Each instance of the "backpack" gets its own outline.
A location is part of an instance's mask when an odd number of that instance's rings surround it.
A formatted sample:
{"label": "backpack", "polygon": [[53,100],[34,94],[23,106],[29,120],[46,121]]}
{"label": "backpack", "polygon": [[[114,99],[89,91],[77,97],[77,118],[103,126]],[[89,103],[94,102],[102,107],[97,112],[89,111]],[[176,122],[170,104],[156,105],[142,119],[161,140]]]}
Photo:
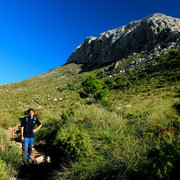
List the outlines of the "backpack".
{"label": "backpack", "polygon": [[[27,132],[28,128],[28,117],[25,117],[25,125],[26,129],[25,127],[25,132]],[[37,118],[35,117],[33,117],[33,118],[36,123]]]}

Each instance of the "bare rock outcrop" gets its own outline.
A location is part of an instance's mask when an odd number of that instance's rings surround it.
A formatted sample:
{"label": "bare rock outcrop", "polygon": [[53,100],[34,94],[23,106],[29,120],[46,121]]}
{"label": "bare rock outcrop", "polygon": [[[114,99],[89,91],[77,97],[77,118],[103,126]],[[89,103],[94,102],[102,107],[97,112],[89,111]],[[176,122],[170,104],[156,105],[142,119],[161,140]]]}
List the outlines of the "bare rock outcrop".
{"label": "bare rock outcrop", "polygon": [[66,63],[71,63],[97,65],[101,65],[107,63],[119,61],[121,59],[127,57],[132,54],[146,51],[149,52],[157,49],[157,47],[162,49],[168,47],[172,43],[180,44],[180,19],[164,15],[164,14],[157,13],[140,20],[131,22],[128,24],[119,28],[108,31],[100,34],[98,38],[94,37],[89,37],[78,47],[76,49],[69,58]]}

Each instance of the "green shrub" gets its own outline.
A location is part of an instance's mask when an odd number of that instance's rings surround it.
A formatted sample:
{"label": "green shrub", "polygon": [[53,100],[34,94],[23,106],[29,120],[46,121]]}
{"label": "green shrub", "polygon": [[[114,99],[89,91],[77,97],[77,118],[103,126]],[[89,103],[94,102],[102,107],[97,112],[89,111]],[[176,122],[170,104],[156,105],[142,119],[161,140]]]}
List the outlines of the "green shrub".
{"label": "green shrub", "polygon": [[[9,179],[6,168],[6,164],[0,159],[0,179],[3,180],[9,180]],[[0,153],[0,155],[1,155],[1,154]]]}
{"label": "green shrub", "polygon": [[123,89],[124,85],[123,81],[120,79],[117,81],[117,89],[118,87],[121,91]]}
{"label": "green shrub", "polygon": [[97,101],[98,99],[101,100],[108,95],[109,91],[106,87],[105,89],[102,89],[94,95],[94,96]]}
{"label": "green shrub", "polygon": [[57,87],[57,91],[62,92],[67,89],[65,88],[59,87],[58,89]]}
{"label": "green shrub", "polygon": [[75,125],[71,125],[71,126],[66,128],[62,128],[58,131],[54,144],[57,149],[61,152],[63,152],[69,156],[74,159],[77,159],[81,157],[86,157],[90,155],[91,155],[92,149],[90,143],[90,139],[87,133],[82,129],[77,128]]}
{"label": "green shrub", "polygon": [[113,89],[114,87],[114,80],[112,79],[107,79],[105,82],[105,83],[108,87],[109,89]]}
{"label": "green shrub", "polygon": [[15,108],[14,110],[12,109],[9,110],[9,113],[17,117],[18,117],[20,116],[20,112]]}
{"label": "green shrub", "polygon": [[61,123],[60,119],[47,119],[49,120],[45,123],[43,123],[43,128],[41,128],[41,130],[36,133],[35,140],[37,141],[44,140],[48,143],[54,141],[57,133],[61,126],[62,126],[62,121]]}
{"label": "green shrub", "polygon": [[83,96],[89,95],[95,99],[95,100],[99,100],[99,99],[101,100],[108,95],[109,91],[107,87],[103,87],[102,82],[96,78],[95,74],[90,74],[87,78],[82,84],[83,88],[83,91],[86,93],[81,92],[80,96],[85,97]]}
{"label": "green shrub", "polygon": [[62,114],[60,115],[62,120],[63,120],[64,123],[68,118],[70,116],[68,115],[67,111],[62,111]]}
{"label": "green shrub", "polygon": [[171,124],[175,129],[176,131],[180,131],[180,115],[179,117],[180,113],[180,103],[175,103],[173,106],[174,110],[176,114],[174,115],[173,116],[171,120]]}
{"label": "green shrub", "polygon": [[96,78],[95,74],[90,74],[84,82],[82,83],[83,89],[87,94],[93,94],[97,92],[103,88],[102,82]]}
{"label": "green shrub", "polygon": [[128,89],[132,87],[132,83],[128,81],[127,80],[127,84],[126,85]]}
{"label": "green shrub", "polygon": [[178,50],[172,50],[169,52],[170,56],[171,59],[177,58],[175,59],[180,58],[180,49]]}
{"label": "green shrub", "polygon": [[142,78],[144,78],[148,76],[147,73],[148,72],[142,72],[141,75]]}
{"label": "green shrub", "polygon": [[173,106],[173,107],[176,111],[178,115],[179,114],[180,116],[180,103],[175,103]]}
{"label": "green shrub", "polygon": [[60,114],[62,121],[63,124],[67,121],[69,117],[74,115],[74,109],[72,108],[70,108],[66,110],[63,110],[61,116]]}
{"label": "green shrub", "polygon": [[131,73],[131,71],[130,70],[126,70],[125,74],[126,73],[128,75],[132,74]]}
{"label": "green shrub", "polygon": [[151,179],[174,179],[171,177],[177,177],[179,173],[180,169],[180,159],[179,161],[180,155],[180,142],[176,139],[174,138],[172,143],[169,143],[166,138],[168,137],[163,136],[165,137],[161,137],[160,146],[159,148],[153,148],[149,151],[147,156],[149,161],[148,166],[147,172]]}
{"label": "green shrub", "polygon": [[[12,176],[16,174],[16,170],[18,169],[21,159],[20,150],[13,144],[7,139],[6,134],[4,130],[0,128],[0,160],[4,161],[2,162],[0,162],[1,165],[2,163],[2,169],[0,167],[0,172],[3,168],[4,167],[3,163],[5,163],[8,168],[4,174],[8,173],[8,175],[12,175]],[[0,173],[1,175],[1,171]]]}
{"label": "green shrub", "polygon": [[146,141],[150,141],[149,144],[150,145],[148,149],[147,148],[147,153],[145,153],[146,159],[142,160],[135,166],[129,169],[127,173],[129,178],[132,179],[135,177],[138,179],[150,179],[148,180],[155,179],[159,180],[164,179],[178,179],[180,178],[179,174],[180,168],[180,142],[176,133],[174,132],[172,127],[165,128],[161,128],[159,124],[156,125],[158,126],[153,126],[153,128],[151,128],[152,133],[148,134],[152,137],[151,138],[147,138],[148,132],[144,137],[145,142]]}
{"label": "green shrub", "polygon": [[70,84],[70,82],[67,86],[69,90],[74,91],[75,89],[75,88],[74,84]]}
{"label": "green shrub", "polygon": [[83,91],[79,91],[79,94],[81,98],[87,98],[88,96],[88,94],[87,93]]}

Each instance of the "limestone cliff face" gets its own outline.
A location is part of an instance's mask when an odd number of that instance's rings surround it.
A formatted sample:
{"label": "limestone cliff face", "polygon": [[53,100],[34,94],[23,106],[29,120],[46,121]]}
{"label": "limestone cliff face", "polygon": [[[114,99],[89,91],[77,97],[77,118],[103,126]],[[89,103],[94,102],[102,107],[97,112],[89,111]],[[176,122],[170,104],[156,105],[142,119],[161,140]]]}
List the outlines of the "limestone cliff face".
{"label": "limestone cliff face", "polygon": [[157,13],[138,21],[133,21],[126,25],[116,29],[110,30],[106,32],[100,34],[98,38],[94,37],[88,37],[80,46],[76,48],[76,50],[72,52],[72,54],[67,61],[67,63],[89,64],[94,65],[100,65],[111,62],[118,61],[123,58],[134,53],[145,51],[151,51],[157,47],[165,48],[173,42],[178,43],[180,42],[180,19],[167,16],[163,14]]}

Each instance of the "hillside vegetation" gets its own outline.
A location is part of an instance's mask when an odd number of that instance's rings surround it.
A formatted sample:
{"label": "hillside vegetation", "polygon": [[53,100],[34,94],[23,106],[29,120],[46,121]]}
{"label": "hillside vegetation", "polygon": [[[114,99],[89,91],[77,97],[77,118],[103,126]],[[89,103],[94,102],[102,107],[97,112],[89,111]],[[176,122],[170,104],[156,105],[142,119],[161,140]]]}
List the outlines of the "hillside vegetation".
{"label": "hillside vegetation", "polygon": [[[180,144],[179,140],[180,122],[180,86],[179,82],[180,76],[180,49],[175,49],[166,54],[159,56],[151,62],[137,65],[123,71],[134,59],[147,57],[147,54],[137,54],[121,61],[117,68],[111,65],[97,69],[91,72],[83,71],[83,66],[75,64],[68,64],[49,71],[46,73],[21,82],[0,86],[0,122],[1,130],[14,126],[19,123],[19,117],[24,115],[26,110],[32,106],[36,111],[36,115],[43,124],[43,128],[36,133],[36,142],[43,141],[48,145],[48,152],[51,156],[52,160],[57,162],[62,169],[53,175],[58,179],[128,179],[169,179],[173,179],[179,177],[180,168]],[[12,163],[15,159],[7,160],[1,144],[0,149],[0,176],[6,167],[13,166],[4,176],[8,176],[11,171],[16,168]],[[0,144],[4,142],[1,137]]]}

